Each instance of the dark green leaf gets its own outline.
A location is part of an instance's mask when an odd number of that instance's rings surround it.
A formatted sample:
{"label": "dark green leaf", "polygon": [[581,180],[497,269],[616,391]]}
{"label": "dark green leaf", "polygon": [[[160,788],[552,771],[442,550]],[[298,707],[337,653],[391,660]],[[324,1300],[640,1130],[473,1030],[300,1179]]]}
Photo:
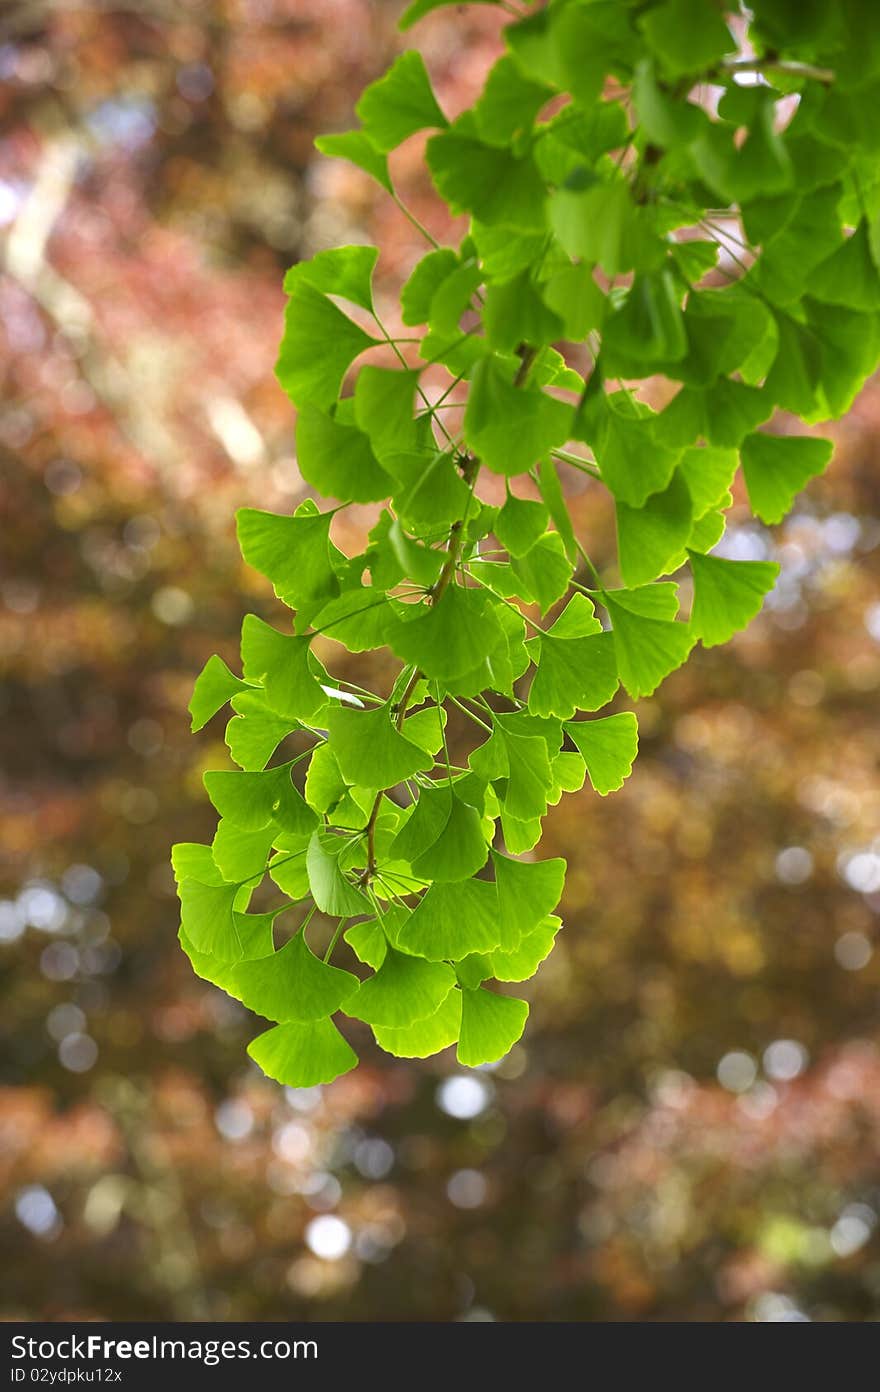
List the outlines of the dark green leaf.
{"label": "dark green leaf", "polygon": [[436,187],[454,214],[470,213],[487,225],[527,231],[544,229],[545,187],[531,157],[518,158],[509,151],[484,143],[469,132],[454,126],[447,131],[430,139],[427,146],[427,161]]}

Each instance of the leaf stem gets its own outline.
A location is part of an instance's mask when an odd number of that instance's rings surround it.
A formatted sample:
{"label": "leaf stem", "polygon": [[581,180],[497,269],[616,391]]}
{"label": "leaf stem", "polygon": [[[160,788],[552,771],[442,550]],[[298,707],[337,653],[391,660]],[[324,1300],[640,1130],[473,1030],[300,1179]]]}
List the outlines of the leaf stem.
{"label": "leaf stem", "polygon": [[431,245],[435,249],[440,249],[441,244],[410,209],[405,204],[395,191],[391,196],[396,205],[411,224]]}
{"label": "leaf stem", "polygon": [[336,928],[323,958],[324,964],[328,963],[338,941],[339,937],[349,920],[347,919],[341,919]]}

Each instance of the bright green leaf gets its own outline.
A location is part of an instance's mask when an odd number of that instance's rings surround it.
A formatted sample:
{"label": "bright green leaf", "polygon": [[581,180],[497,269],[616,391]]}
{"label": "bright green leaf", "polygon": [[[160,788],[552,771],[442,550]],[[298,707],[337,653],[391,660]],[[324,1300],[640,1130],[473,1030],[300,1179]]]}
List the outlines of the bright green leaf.
{"label": "bright green leaf", "polygon": [[238,997],[246,1007],[272,1021],[307,1023],[324,1019],[348,1002],[359,988],[358,977],[323,962],[313,954],[301,929],[284,947],[268,956],[239,963],[231,976]]}
{"label": "bright green leaf", "polygon": [[413,134],[426,128],[447,126],[447,121],[436,101],[422,56],[417,50],[409,50],[399,56],[385,75],[366,88],[355,107],[366,134],[379,151],[387,153]]}
{"label": "bright green leaf", "polygon": [[234,695],[248,690],[247,685],[234,675],[220,657],[215,654],[210,657],[196,680],[188,707],[191,717],[191,730],[195,732],[201,729]]}
{"label": "bright green leaf", "polygon": [[304,479],[320,494],[342,500],[362,503],[383,500],[393,490],[393,482],[375,457],[368,436],[359,429],[340,423],[311,403],[305,403],[299,410],[296,433],[297,463]]}
{"label": "bright green leaf", "polygon": [[285,310],[285,328],[275,369],[278,380],[295,405],[300,407],[308,402],[327,409],[336,398],[344,375],[353,360],[377,341],[358,326],[323,294],[301,279],[294,286]]}
{"label": "bright green leaf", "polygon": [[459,990],[453,989],[446,996],[436,1012],[404,1028],[374,1027],[374,1034],[377,1044],[387,1052],[397,1057],[424,1058],[436,1054],[457,1041],[460,1032],[462,995]]}
{"label": "bright green leaf", "polygon": [[691,622],[694,635],[702,640],[704,647],[711,647],[728,641],[734,633],[746,627],[762,607],[764,597],[774,586],[780,568],[776,562],[730,560],[690,552],[689,557],[694,577],[694,599]]}
{"label": "bright green leaf", "polygon": [[326,703],[326,696],[321,683],[313,673],[309,638],[283,634],[253,615],[246,615],[242,623],[241,653],[243,670],[248,680],[262,683],[266,700],[276,715],[309,721]]}
{"label": "bright green leaf", "polygon": [[297,263],[287,271],[284,283],[285,294],[291,295],[298,284],[304,283],[325,294],[333,294],[348,300],[373,313],[372,277],[378,257],[378,248],[364,245],[349,245],[322,251],[311,258]]}
{"label": "bright green leaf", "polygon": [[785,436],[762,433],[747,435],[742,446],[742,466],[751,506],[756,515],[767,524],[779,523],[790,509],[796,494],[803,488],[810,478],[822,473],[827,466],[833,451],[833,441],[801,436]]}
{"label": "bright green leaf", "polygon": [[621,682],[632,698],[651,695],[669,673],[684,663],[693,646],[695,636],[688,625],[665,618],[657,618],[656,595],[652,592],[661,590],[661,586],[648,586],[634,591],[620,590],[606,593],[604,599],[612,619],[614,648]]}
{"label": "bright green leaf", "polygon": [[490,951],[501,945],[497,898],[495,884],[486,881],[474,879],[454,883],[433,885],[427,890],[398,938],[399,949],[433,961],[457,960],[474,952]]}
{"label": "bright green leaf", "polygon": [[327,716],[329,739],[343,777],[348,783],[364,787],[385,788],[394,786],[418,772],[430,769],[434,759],[397,730],[385,705],[374,709],[361,711],[344,708],[330,711]]}
{"label": "bright green leaf", "polygon": [[405,1028],[435,1013],[454,986],[456,978],[452,969],[444,963],[426,960],[400,952],[389,944],[383,963],[375,974],[362,984],[356,996],[347,1003],[346,1013],[375,1026],[397,1029]]}
{"label": "bright green leaf", "polygon": [[492,856],[495,873],[500,924],[500,951],[515,951],[524,936],[532,932],[556,908],[563,891],[566,868],[565,860],[558,858],[542,861],[523,861],[510,858],[493,851]]}
{"label": "bright green leaf", "polygon": [[495,1061],[507,1054],[521,1036],[529,1013],[528,1003],[513,997],[499,995],[481,987],[475,990],[462,990],[462,1016],[457,1058],[462,1065],[472,1067]]}
{"label": "bright green leaf", "polygon": [[345,917],[363,914],[369,910],[369,901],[345,876],[339,865],[340,854],[344,849],[344,841],[332,835],[315,831],[310,840],[306,856],[306,861],[309,884],[315,903],[322,912],[335,917]]}
{"label": "bright green leaf", "polygon": [[524,472],[551,449],[564,443],[570,434],[574,414],[572,408],[539,390],[515,386],[505,369],[492,357],[480,361],[475,371],[465,413],[464,430],[469,444],[487,467],[497,473],[512,475]]}
{"label": "bright green leaf", "polygon": [[625,780],[629,775],[638,750],[638,724],[636,716],[630,712],[623,712],[603,719],[566,723],[565,729],[584,760],[591,784],[597,793],[605,795],[622,787]]}
{"label": "bright green leaf", "polygon": [[315,145],[319,152],[329,157],[344,158],[371,176],[389,193],[394,192],[389,172],[387,157],[381,153],[363,131],[354,130],[349,132],[319,136],[315,141]]}
{"label": "bright green leaf", "polygon": [[288,1023],[275,1026],[254,1039],[248,1047],[248,1054],[268,1077],[288,1086],[306,1088],[328,1083],[355,1067],[358,1061],[357,1056],[330,1020],[324,1019],[310,1024]]}

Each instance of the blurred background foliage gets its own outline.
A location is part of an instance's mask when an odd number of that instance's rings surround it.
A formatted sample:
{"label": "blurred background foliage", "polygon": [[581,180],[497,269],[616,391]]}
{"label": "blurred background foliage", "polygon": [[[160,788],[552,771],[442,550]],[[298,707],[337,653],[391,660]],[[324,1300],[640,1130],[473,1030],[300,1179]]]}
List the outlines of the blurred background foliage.
{"label": "blurred background foliage", "polygon": [[[0,949],[4,1058],[0,1116],[2,1308],[6,1318],[682,1320],[867,1320],[880,1311],[880,1052],[878,1046],[880,815],[880,385],[869,386],[838,431],[835,463],[772,536],[733,510],[728,555],[778,557],[784,574],[761,619],[727,649],[699,653],[639,710],[644,748],[627,788],[607,801],[579,793],[551,813],[542,852],[570,858],[564,933],[536,991],[527,1038],[501,1066],[463,1075],[448,1052],[423,1064],[380,1059],[359,1026],[364,1065],[326,1090],[284,1091],[241,1061],[258,1022],[192,974],[178,947],[168,844],[212,835],[200,773],[225,757],[220,719],[194,740],[184,711],[193,676],[214,649],[234,662],[242,612],[277,613],[267,586],[239,563],[231,515],[240,503],[285,510],[306,494],[292,455],[292,412],[272,377],[286,265],[329,244],[376,239],[384,307],[422,250],[410,225],[357,171],[313,154],[314,134],[348,126],[358,93],[394,55],[399,4],[360,0],[6,0],[0,18],[0,667]],[[447,111],[465,107],[498,49],[502,12],[482,8],[438,11],[416,33]],[[395,156],[397,178],[412,209],[442,237],[416,139]],[[611,559],[610,526],[585,481],[575,503],[591,553]],[[337,540],[353,547],[371,514],[347,512]]]}

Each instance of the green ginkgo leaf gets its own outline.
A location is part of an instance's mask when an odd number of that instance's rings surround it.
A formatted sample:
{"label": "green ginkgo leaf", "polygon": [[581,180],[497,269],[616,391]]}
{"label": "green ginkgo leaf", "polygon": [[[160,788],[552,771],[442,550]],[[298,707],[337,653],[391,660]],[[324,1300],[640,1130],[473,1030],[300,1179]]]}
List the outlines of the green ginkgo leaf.
{"label": "green ginkgo leaf", "polygon": [[462,990],[462,1013],[457,1058],[462,1065],[472,1067],[496,1061],[506,1055],[522,1035],[529,1012],[528,1002],[512,997],[499,995],[483,987]]}
{"label": "green ginkgo leaf", "polygon": [[[233,913],[242,959],[264,956],[272,952],[274,947],[272,925],[281,910],[259,914]],[[239,960],[230,960],[196,949],[181,926],[179,941],[191,964],[196,975],[219,986],[230,995],[238,999],[238,995],[233,978]]]}
{"label": "green ginkgo leaf", "polygon": [[453,797],[449,782],[444,781],[420,787],[418,797],[392,842],[390,853],[397,858],[411,863],[434,845],[448,823]]}
{"label": "green ginkgo leaf", "polygon": [[408,713],[402,729],[407,739],[432,755],[436,755],[442,747],[447,718],[446,708],[430,705]]}
{"label": "green ginkgo leaf", "polygon": [[[363,652],[385,646],[387,628],[398,619],[403,607],[400,603],[389,598],[384,590],[365,585],[356,589],[347,590],[317,611],[312,618],[312,626],[316,632],[341,644],[350,652]],[[349,704],[361,704],[350,698]]]}
{"label": "green ginkgo leaf", "polygon": [[191,730],[196,733],[235,695],[248,690],[247,684],[233,674],[220,657],[215,654],[210,657],[195,682],[188,708],[191,716]]}
{"label": "green ginkgo leaf", "polygon": [[543,503],[519,498],[510,493],[494,522],[494,532],[511,557],[524,557],[545,532],[548,519],[548,510]]}
{"label": "green ginkgo leaf", "polygon": [[534,976],[542,962],[548,957],[554,946],[556,937],[563,923],[560,918],[550,914],[539,926],[523,936],[517,947],[509,951],[497,950],[489,955],[489,974],[498,980],[506,982],[522,982]]}
{"label": "green ginkgo leaf", "polygon": [[322,675],[327,676],[311,656],[309,637],[281,633],[254,615],[246,615],[242,623],[241,646],[242,667],[249,681],[262,684],[267,704],[276,715],[296,720],[311,720],[326,703],[326,694],[313,669],[317,666]]}
{"label": "green ginkgo leaf", "polygon": [[316,137],[315,145],[319,152],[329,157],[344,158],[371,176],[389,193],[393,193],[393,186],[389,172],[387,156],[380,152],[366,134],[359,129],[347,132]]}
{"label": "green ginkgo leaf", "polygon": [[531,595],[544,614],[568,592],[573,566],[567,555],[562,537],[557,532],[548,532],[524,555],[511,561],[511,570],[516,581],[525,587],[526,593]]}
{"label": "green ginkgo leaf", "polygon": [[595,710],[606,704],[613,697],[619,683],[614,641],[611,635],[603,631],[586,596],[576,594],[549,630],[528,644],[537,668],[529,694],[529,710],[536,715],[569,719],[579,710]]}
{"label": "green ginkgo leaf", "polygon": [[765,523],[772,524],[780,522],[790,509],[795,496],[811,478],[823,472],[833,453],[833,441],[802,436],[783,436],[759,433],[747,435],[742,444],[742,467],[751,506],[756,515]]}
{"label": "green ginkgo leaf", "polygon": [[433,962],[398,951],[389,945],[383,962],[374,975],[361,984],[356,996],[347,1002],[346,1013],[373,1026],[401,1029],[435,1013],[457,981],[452,968],[441,962]]}
{"label": "green ginkgo leaf", "polygon": [[537,114],[553,94],[553,89],[526,76],[512,55],[506,54],[497,61],[489,72],[483,91],[473,110],[480,137],[486,143],[503,147],[511,143],[516,136],[528,130]]}
{"label": "green ginkgo leaf", "polygon": [[296,833],[307,831],[317,823],[317,817],[291,782],[292,762],[267,771],[207,771],[203,780],[210,799],[220,815],[244,830],[256,831],[273,823],[284,830]]}
{"label": "green ginkgo leaf", "polygon": [[630,773],[638,751],[638,722],[634,713],[624,712],[603,719],[565,723],[565,729],[583,758],[593,789],[602,796],[620,788]]}
{"label": "green ginkgo leaf", "polygon": [[513,475],[525,472],[552,448],[562,445],[570,437],[574,414],[572,407],[539,390],[515,385],[510,372],[493,357],[486,357],[477,366],[474,373],[464,420],[465,437],[473,450],[487,467],[498,474]]}
{"label": "green ginkgo leaf", "polygon": [[301,279],[294,285],[285,310],[285,328],[275,369],[277,380],[296,406],[301,407],[307,403],[326,408],[334,403],[346,371],[356,357],[377,342],[340,310],[322,293]]}
{"label": "green ginkgo leaf", "polygon": [[657,601],[660,584],[629,591],[621,590],[606,593],[604,599],[612,619],[614,648],[620,680],[631,697],[650,696],[670,672],[683,664],[693,647],[694,634],[689,626],[662,615]]}
{"label": "green ginkgo leaf", "polygon": [[479,871],[488,859],[489,849],[484,833],[480,814],[456,795],[454,785],[450,788],[447,783],[447,810],[446,819],[438,835],[411,863],[413,872],[418,878],[438,882],[450,882],[468,879]]}
{"label": "green ginkgo leaf", "polygon": [[393,482],[375,457],[369,437],[360,429],[342,423],[313,404],[307,402],[299,409],[296,434],[298,467],[304,479],[326,497],[363,503],[384,500],[393,489]]}
{"label": "green ginkgo leaf", "polygon": [[410,50],[400,55],[384,76],[366,88],[356,106],[356,111],[368,137],[378,150],[387,153],[413,134],[426,128],[444,127],[448,124],[435,98],[422,56],[417,50]]}
{"label": "green ginkgo leaf", "polygon": [[246,1050],[267,1077],[285,1085],[297,1088],[306,1088],[328,1083],[354,1068],[358,1061],[357,1055],[328,1018],[307,1024],[293,1023],[279,1024],[255,1038]]}
{"label": "green ginkgo leaf", "polygon": [[619,500],[616,506],[618,546],[621,574],[626,584],[633,587],[648,583],[669,569],[671,564],[681,553],[689,538],[693,521],[693,505],[690,491],[683,475],[677,469],[666,489],[647,498],[639,508],[634,508]]}
{"label": "green ginkgo leaf", "polygon": [[285,293],[292,294],[297,285],[304,283],[321,292],[345,298],[372,313],[373,309],[372,278],[378,258],[378,248],[357,244],[323,250],[308,259],[297,263],[287,271],[284,282]]}
{"label": "green ginkgo leaf", "polygon": [[404,324],[414,326],[428,322],[433,296],[441,284],[460,265],[455,252],[448,248],[439,248],[428,253],[418,262],[401,292],[401,316]]}
{"label": "green ginkgo leaf", "polygon": [[508,718],[497,716],[493,738],[473,753],[470,759],[471,767],[486,778],[503,779],[503,790],[500,795],[503,809],[508,816],[524,821],[543,816],[546,811],[552,783],[550,756],[545,739],[539,734],[524,733]]}
{"label": "green ginkgo leaf", "polygon": [[373,1032],[377,1043],[383,1050],[397,1057],[422,1058],[431,1056],[454,1044],[459,1036],[461,1020],[462,996],[458,989],[453,989],[447,994],[439,1007],[433,1014],[402,1028],[375,1026]]}
{"label": "green ginkgo leaf", "polygon": [[477,123],[467,126],[462,122],[431,138],[427,143],[426,158],[435,185],[455,215],[469,213],[488,226],[509,228],[526,232],[544,228],[545,185],[533,160],[483,142],[471,133]]}
{"label": "green ginkgo leaf", "polygon": [[[354,396],[354,419],[359,430],[366,436],[377,458],[392,474],[396,472],[396,460],[402,453],[419,448],[421,438],[418,423],[414,418],[414,403],[420,375],[416,370],[385,368],[367,364],[358,373]],[[382,498],[392,491],[394,484],[389,484]]]}
{"label": "green ginkgo leaf", "polygon": [[765,595],[772,589],[779,573],[779,566],[776,562],[731,560],[688,552],[694,579],[694,600],[691,618],[691,627],[695,636],[701,639],[706,648],[728,641],[735,633],[746,627],[762,607]]}
{"label": "green ginkgo leaf", "polygon": [[[226,726],[225,741],[233,760],[244,770],[259,771],[263,769],[283,739],[300,727],[297,717],[280,715],[269,706],[269,691],[250,689],[232,699],[232,707],[234,714]],[[279,692],[277,682],[272,682],[275,699],[282,700],[289,694],[286,690]],[[324,695],[319,686],[320,697],[316,694],[314,699],[324,703]],[[309,698],[304,703],[300,697],[300,704],[309,705]],[[305,688],[311,694],[311,683]]]}
{"label": "green ginkgo leaf", "polygon": [[368,899],[346,877],[339,864],[340,855],[344,848],[344,842],[337,837],[316,831],[312,836],[308,846],[306,862],[309,885],[315,902],[322,912],[335,917],[348,917],[368,912],[370,907]]}
{"label": "green ginkgo leaf", "polygon": [[880,275],[870,250],[868,223],[864,218],[849,238],[835,251],[811,271],[809,277],[809,291],[814,298],[860,311],[880,308]]}
{"label": "green ginkgo leaf", "polygon": [[246,1007],[270,1020],[282,1023],[290,1021],[305,1023],[326,1019],[346,1003],[359,989],[358,977],[323,962],[313,954],[301,930],[278,951],[264,957],[239,963],[232,974],[231,979],[239,998]]}
{"label": "green ginkgo leaf", "polygon": [[181,906],[181,924],[188,939],[197,950],[222,960],[237,961],[242,955],[242,945],[233,916],[233,908],[238,892],[238,884],[205,884],[189,879],[183,879],[178,886]]}
{"label": "green ginkgo leaf", "polygon": [[232,882],[243,882],[252,879],[265,870],[275,838],[279,833],[274,824],[258,829],[245,829],[221,817],[211,847],[213,857],[225,880]]}
{"label": "green ginkgo leaf", "polygon": [[633,416],[625,413],[621,405],[608,404],[600,423],[599,431],[592,436],[592,441],[603,479],[619,501],[639,509],[649,496],[666,488],[671,480],[680,452],[665,441],[654,416]]}
{"label": "green ginkgo leaf", "polygon": [[347,929],[342,935],[360,961],[371,967],[374,971],[378,971],[384,962],[388,948],[388,938],[377,920],[371,919],[359,923]]}
{"label": "green ginkgo leaf", "polygon": [[364,787],[389,788],[420,772],[433,767],[433,757],[398,731],[386,705],[361,711],[343,708],[330,711],[326,717],[330,742],[343,778],[350,784]]}
{"label": "green ginkgo leaf", "polygon": [[683,451],[676,467],[676,473],[684,478],[691,496],[693,508],[693,518],[699,519],[712,509],[718,507],[726,499],[739,462],[735,449],[721,449],[707,446],[687,448]]}
{"label": "green ginkgo leaf", "polygon": [[243,557],[251,566],[269,579],[279,599],[294,608],[332,598],[339,590],[338,578],[332,563],[329,533],[332,513],[285,516],[243,507],[236,515],[238,538]]}
{"label": "green ginkgo leaf", "polygon": [[306,855],[310,837],[294,838],[305,843],[290,849],[280,849],[269,864],[268,871],[270,879],[291,901],[297,902],[306,898],[310,892]]}
{"label": "green ginkgo leaf", "polygon": [[644,15],[640,22],[653,51],[658,57],[664,71],[674,79],[715,66],[721,57],[736,50],[737,45],[719,10],[712,5],[707,6],[700,0],[663,0]]}
{"label": "green ginkgo leaf", "polygon": [[496,888],[494,883],[474,879],[453,883],[432,885],[425,893],[397,938],[401,950],[423,957],[432,962],[461,959],[473,952],[491,951],[500,945],[500,931]]}
{"label": "green ginkgo leaf", "polygon": [[211,846],[198,843],[176,843],[171,850],[171,860],[175,881],[178,886],[184,879],[193,879],[203,884],[220,885],[224,883],[224,878],[213,857]]}
{"label": "green ginkgo leaf", "polygon": [[389,629],[388,642],[400,658],[415,665],[429,678],[444,681],[453,680],[481,665],[487,655],[500,644],[506,644],[505,636],[489,595],[451,583],[434,605],[421,607],[416,616]]}
{"label": "green ginkgo leaf", "polygon": [[495,873],[500,924],[500,951],[515,951],[522,937],[533,931],[556,907],[563,891],[566,863],[561,857],[543,861],[523,861],[510,858],[493,851],[492,856]]}

